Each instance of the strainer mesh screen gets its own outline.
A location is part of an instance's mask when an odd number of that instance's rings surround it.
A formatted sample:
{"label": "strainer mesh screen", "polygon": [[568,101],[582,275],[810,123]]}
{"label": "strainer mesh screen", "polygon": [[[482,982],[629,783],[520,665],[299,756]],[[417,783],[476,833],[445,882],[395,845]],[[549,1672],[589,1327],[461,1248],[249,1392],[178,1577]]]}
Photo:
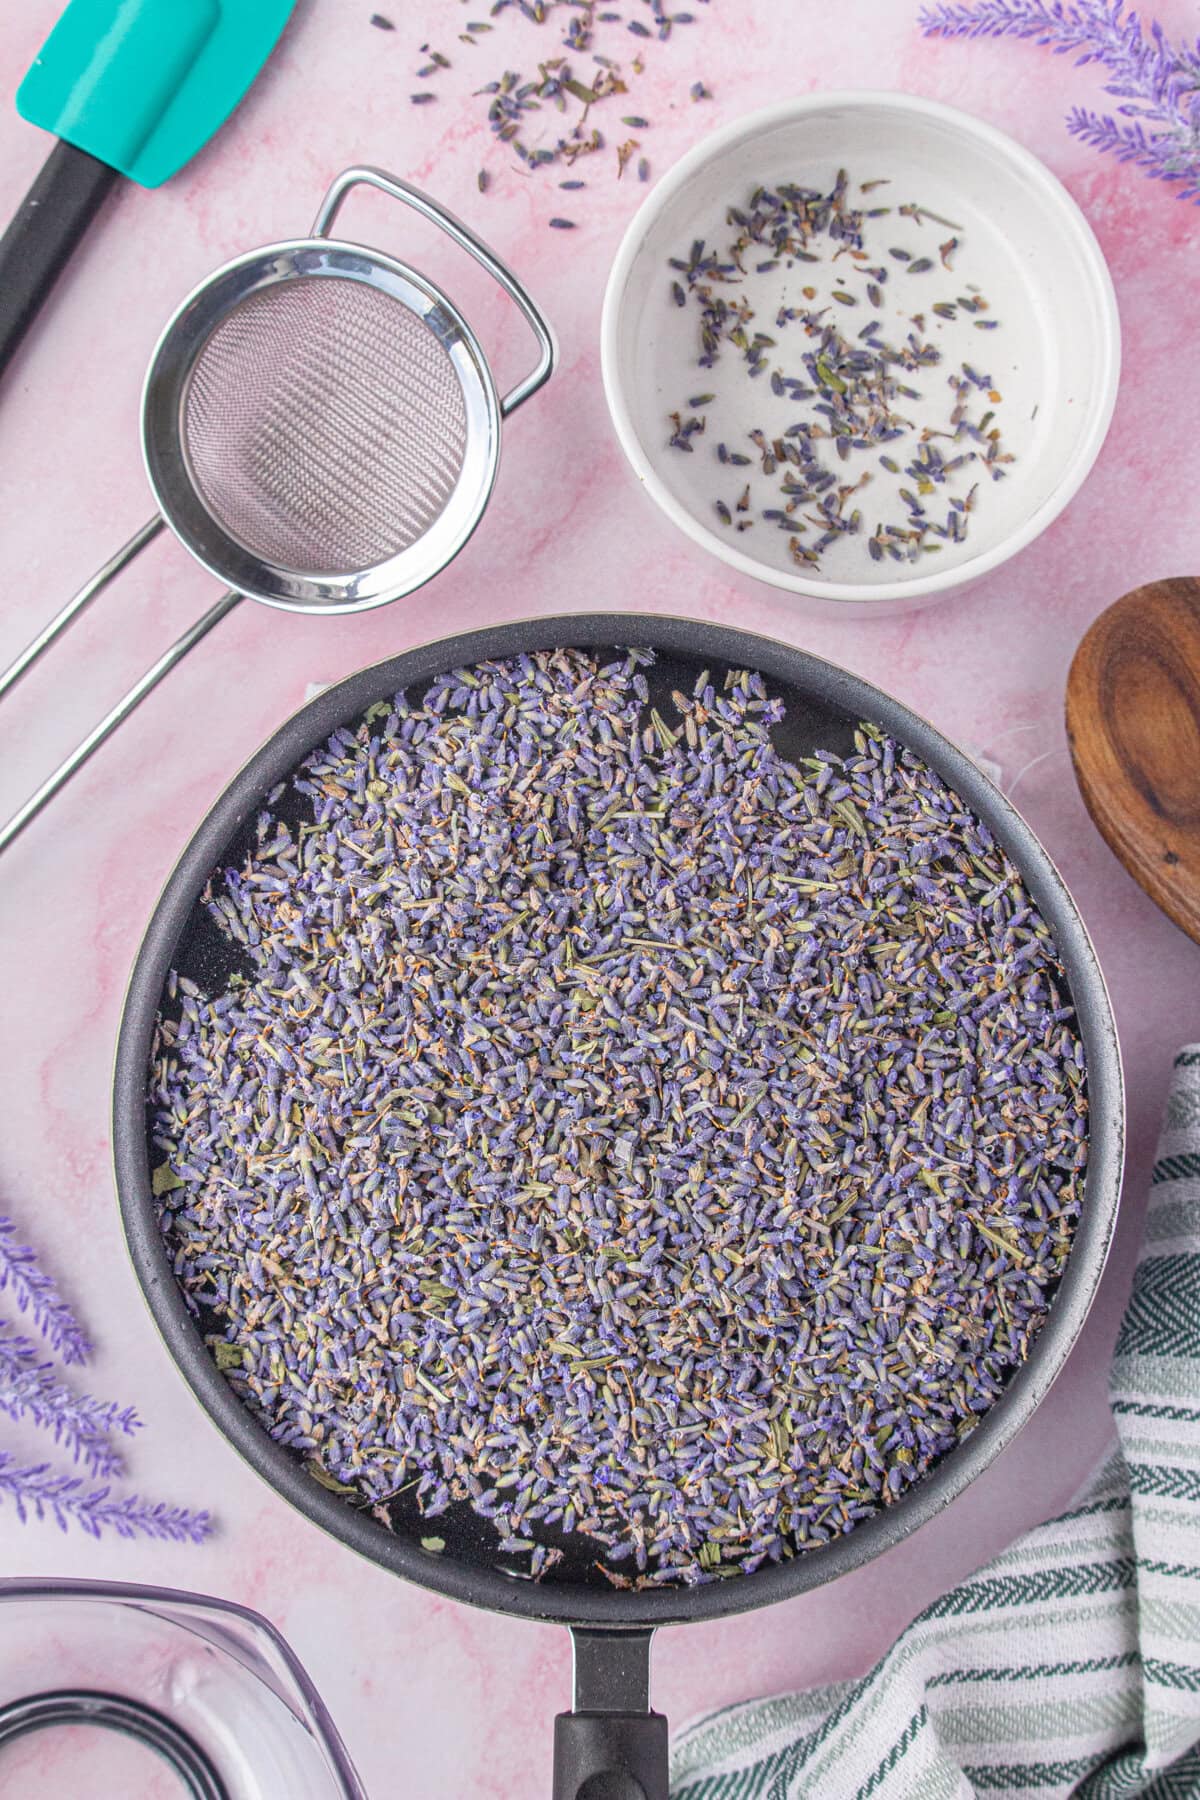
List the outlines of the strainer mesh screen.
{"label": "strainer mesh screen", "polygon": [[449,354],[431,328],[400,300],[346,276],[286,279],[249,297],[216,325],[197,360],[187,391],[183,423],[186,451],[198,492],[221,528],[258,559],[288,569],[328,575],[368,570],[409,546],[423,535],[442,512],[459,478],[466,449],[467,419],[463,393]]}

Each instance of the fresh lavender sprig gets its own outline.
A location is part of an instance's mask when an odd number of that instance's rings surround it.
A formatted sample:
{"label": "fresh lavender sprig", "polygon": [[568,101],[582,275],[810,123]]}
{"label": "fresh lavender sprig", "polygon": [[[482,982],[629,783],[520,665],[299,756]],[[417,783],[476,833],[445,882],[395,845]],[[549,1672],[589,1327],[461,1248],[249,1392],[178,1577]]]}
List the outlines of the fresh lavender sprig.
{"label": "fresh lavender sprig", "polygon": [[1121,125],[1109,115],[1099,115],[1081,107],[1075,107],[1067,117],[1068,131],[1091,147],[1116,156],[1120,161],[1134,163],[1153,178],[1184,183],[1177,197],[1200,204],[1200,120],[1194,132],[1195,148],[1185,156],[1165,156],[1162,140],[1155,134],[1148,134],[1140,124]]}
{"label": "fresh lavender sprig", "polygon": [[59,1293],[52,1279],[40,1269],[33,1249],[16,1243],[16,1226],[10,1218],[0,1216],[0,1291],[11,1290],[19,1310],[29,1313],[44,1337],[67,1363],[84,1363],[90,1355],[92,1347],[70,1307]]}
{"label": "fresh lavender sprig", "polygon": [[160,1540],[200,1543],[208,1536],[212,1526],[208,1512],[148,1502],[135,1494],[116,1500],[107,1485],[87,1491],[81,1478],[57,1474],[45,1463],[18,1468],[9,1454],[0,1451],[0,1497],[11,1500],[22,1523],[32,1514],[39,1521],[50,1515],[64,1532],[74,1523],[95,1539],[110,1529],[126,1540],[142,1536]]}
{"label": "fresh lavender sprig", "polygon": [[1172,43],[1156,21],[1146,31],[1139,15],[1121,0],[978,0],[978,4],[940,3],[925,6],[919,20],[926,34],[950,38],[1013,37],[1034,41],[1061,55],[1074,53],[1077,66],[1096,62],[1110,75],[1104,91],[1121,100],[1117,118],[1082,107],[1073,108],[1067,118],[1068,130],[1083,142],[1141,168],[1149,177],[1180,184],[1179,198],[1200,202],[1200,41]]}
{"label": "fresh lavender sprig", "polygon": [[0,1409],[16,1420],[27,1416],[40,1426],[53,1432],[55,1440],[69,1450],[75,1462],[83,1461],[91,1473],[101,1480],[122,1473],[124,1461],[109,1439],[117,1432],[131,1437],[142,1425],[133,1407],[121,1409],[116,1402],[103,1402],[89,1395],[79,1396],[55,1378],[53,1363],[39,1360],[38,1346],[0,1324]]}

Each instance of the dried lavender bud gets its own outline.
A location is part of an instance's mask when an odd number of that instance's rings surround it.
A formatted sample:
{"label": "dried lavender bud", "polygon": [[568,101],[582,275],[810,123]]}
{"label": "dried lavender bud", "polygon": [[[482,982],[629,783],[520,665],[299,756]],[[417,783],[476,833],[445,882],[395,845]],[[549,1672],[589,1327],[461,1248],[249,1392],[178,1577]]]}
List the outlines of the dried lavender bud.
{"label": "dried lavender bud", "polygon": [[546,1572],[545,1529],[588,1533],[620,1582],[703,1581],[822,1543],[891,1501],[974,1428],[1037,1335],[1068,1250],[1087,1157],[1083,1055],[1054,942],[1015,870],[986,828],[921,760],[866,724],[850,756],[787,761],[770,739],[783,707],[745,670],[651,707],[644,650],[610,661],[568,649],[459,669],[339,730],[294,778],[313,815],[296,829],[265,809],[246,862],[214,875],[205,904],[246,958],[249,974],[219,996],[173,977],[178,1012],[160,1016],[150,1082],[164,1240],[187,1298],[229,1345],[225,1377],[271,1433],[327,1483],[349,1485],[386,1518],[386,1498],[410,1482],[428,1518],[466,1500],[507,1541],[537,1542],[532,1575]]}

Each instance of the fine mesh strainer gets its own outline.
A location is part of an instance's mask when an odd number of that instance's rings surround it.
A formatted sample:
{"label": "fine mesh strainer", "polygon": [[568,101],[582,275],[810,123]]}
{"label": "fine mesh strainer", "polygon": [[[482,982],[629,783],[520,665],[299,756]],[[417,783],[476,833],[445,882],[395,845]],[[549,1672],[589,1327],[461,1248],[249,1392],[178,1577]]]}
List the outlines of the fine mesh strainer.
{"label": "fine mesh strainer", "polygon": [[[556,349],[549,326],[513,274],[468,228],[418,190],[374,168],[354,167],[338,176],[324,199],[310,237],[253,250],[209,276],[180,306],[157,343],[146,378],[142,409],[143,454],[159,512],[73,597],[0,678],[1,696],[165,526],[230,590],[179,638],[0,831],[3,850],[158,683],[244,596],[292,611],[340,614],[365,610],[410,594],[443,568],[466,543],[488,502],[498,465],[501,420],[537,390],[552,372]],[[330,230],[349,189],[362,182],[381,190],[436,223],[488,270],[519,306],[539,342],[534,371],[501,398],[475,334],[449,300],[422,275],[374,249],[330,238]]]}

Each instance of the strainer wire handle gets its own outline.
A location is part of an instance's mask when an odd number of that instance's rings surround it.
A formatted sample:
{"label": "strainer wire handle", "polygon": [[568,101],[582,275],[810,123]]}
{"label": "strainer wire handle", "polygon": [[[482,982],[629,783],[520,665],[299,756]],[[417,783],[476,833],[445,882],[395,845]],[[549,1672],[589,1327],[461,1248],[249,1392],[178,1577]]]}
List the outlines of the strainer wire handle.
{"label": "strainer wire handle", "polygon": [[125,568],[166,526],[161,515],[156,514],[113,557],[84,584],[0,675],[0,698],[22,678],[40,657]]}
{"label": "strainer wire handle", "polygon": [[535,369],[500,399],[501,414],[507,416],[540,388],[551,375],[556,357],[556,343],[550,326],[518,279],[499,257],[458,218],[413,186],[376,168],[366,165],[349,168],[337,177],[326,194],[313,226],[313,236],[327,237],[349,190],[359,184],[369,185],[411,207],[439,227],[481,264],[517,304],[537,339],[541,354]]}
{"label": "strainer wire handle", "polygon": [[225,594],[184,633],[175,642],[107,714],[78,746],[0,830],[0,853],[6,850],[32,820],[176,665],[243,597],[231,591]]}

